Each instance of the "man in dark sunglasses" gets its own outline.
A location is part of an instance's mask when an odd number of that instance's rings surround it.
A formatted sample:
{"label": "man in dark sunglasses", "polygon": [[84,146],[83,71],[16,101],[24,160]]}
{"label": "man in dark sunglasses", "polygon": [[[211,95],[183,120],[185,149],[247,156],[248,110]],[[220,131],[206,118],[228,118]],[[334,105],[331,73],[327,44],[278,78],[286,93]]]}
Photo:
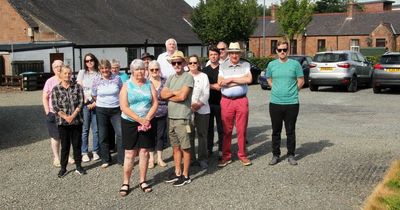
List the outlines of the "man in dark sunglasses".
{"label": "man in dark sunglasses", "polygon": [[272,127],[272,150],[273,156],[269,164],[273,165],[277,164],[280,160],[279,158],[281,153],[280,149],[282,125],[284,121],[287,139],[287,150],[288,161],[290,165],[297,165],[297,161],[295,159],[295,148],[296,142],[295,127],[299,110],[299,99],[298,92],[304,84],[304,77],[302,68],[298,62],[288,58],[288,42],[284,40],[278,41],[276,50],[278,58],[268,64],[266,76],[267,78],[268,84],[271,88],[269,110]]}

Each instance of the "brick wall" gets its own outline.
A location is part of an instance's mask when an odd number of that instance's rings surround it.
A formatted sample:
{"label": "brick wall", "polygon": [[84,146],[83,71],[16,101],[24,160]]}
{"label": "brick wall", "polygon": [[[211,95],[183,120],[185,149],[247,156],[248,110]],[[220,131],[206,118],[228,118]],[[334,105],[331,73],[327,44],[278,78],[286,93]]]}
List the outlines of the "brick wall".
{"label": "brick wall", "polygon": [[378,2],[376,3],[372,3],[364,4],[362,5],[364,13],[365,12],[380,12],[384,11],[384,6],[382,2]]}
{"label": "brick wall", "polygon": [[0,35],[0,43],[7,44],[11,42],[27,42],[31,41],[30,37],[27,36],[27,31],[26,31],[29,26],[28,25],[23,19],[14,9],[8,2],[7,0],[0,0],[0,24],[2,27]]}

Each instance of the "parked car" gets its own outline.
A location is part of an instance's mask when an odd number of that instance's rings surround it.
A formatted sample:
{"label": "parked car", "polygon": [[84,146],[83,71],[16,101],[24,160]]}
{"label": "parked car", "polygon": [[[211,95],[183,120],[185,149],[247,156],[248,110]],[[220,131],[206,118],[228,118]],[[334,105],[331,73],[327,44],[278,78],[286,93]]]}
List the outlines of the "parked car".
{"label": "parked car", "polygon": [[311,91],[317,91],[320,86],[341,86],[346,88],[350,92],[356,92],[359,85],[363,84],[370,85],[372,80],[372,75],[373,71],[372,64],[366,60],[366,59],[361,53],[354,51],[327,51],[318,53],[314,56],[313,61],[310,66],[309,87]]}
{"label": "parked car", "polygon": [[[309,74],[310,70],[310,66],[309,66],[312,61],[312,59],[310,56],[302,55],[289,55],[291,56],[287,56],[291,59],[293,59],[297,61],[301,64],[303,70],[305,82],[305,86],[309,85],[308,84]],[[266,75],[266,70],[265,70],[260,73],[260,75],[258,81],[262,89],[267,89],[271,88],[268,86]]]}
{"label": "parked car", "polygon": [[249,63],[250,63],[250,68],[252,69],[250,69],[252,76],[252,84],[256,84],[258,82],[258,78],[261,72],[261,69],[257,66],[249,61],[249,60],[242,58],[240,58],[240,60],[245,61]]}
{"label": "parked car", "polygon": [[380,93],[381,89],[389,87],[390,88],[396,87],[400,87],[400,53],[398,52],[392,52],[381,55],[380,62],[374,66],[373,77],[372,88],[374,93]]}

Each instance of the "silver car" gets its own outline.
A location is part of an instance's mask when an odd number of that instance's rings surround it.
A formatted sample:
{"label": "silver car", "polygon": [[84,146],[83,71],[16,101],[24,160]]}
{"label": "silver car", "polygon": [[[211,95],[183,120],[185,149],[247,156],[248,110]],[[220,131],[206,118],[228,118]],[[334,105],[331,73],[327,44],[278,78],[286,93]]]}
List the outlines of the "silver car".
{"label": "silver car", "polygon": [[347,91],[352,92],[356,92],[359,85],[362,84],[370,85],[372,76],[373,70],[371,63],[366,60],[364,56],[360,53],[355,51],[327,51],[317,53],[314,58],[312,63],[310,64],[309,87],[311,91],[317,91],[319,86],[340,86],[345,87]]}
{"label": "silver car", "polygon": [[381,89],[389,87],[391,88],[396,87],[400,87],[400,53],[398,52],[391,52],[385,54],[381,56],[380,62],[374,66],[373,81],[372,88],[373,86],[373,92],[376,93],[380,93]]}

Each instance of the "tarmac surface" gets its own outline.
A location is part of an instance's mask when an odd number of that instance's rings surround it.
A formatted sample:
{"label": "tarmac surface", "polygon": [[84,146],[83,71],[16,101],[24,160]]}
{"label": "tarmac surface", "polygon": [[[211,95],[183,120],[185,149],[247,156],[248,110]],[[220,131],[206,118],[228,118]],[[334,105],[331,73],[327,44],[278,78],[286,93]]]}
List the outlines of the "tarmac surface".
{"label": "tarmac surface", "polygon": [[[74,173],[74,166],[68,166],[70,173],[61,179],[57,177],[58,168],[53,168],[50,146],[41,103],[41,91],[25,92],[13,91],[0,93],[0,209],[238,209],[361,209],[363,203],[383,176],[391,161],[399,159],[400,119],[399,121],[400,103],[399,91],[388,91],[382,94],[373,94],[371,89],[362,89],[355,93],[349,93],[331,88],[325,88],[317,92],[311,92],[306,88],[300,92],[301,101],[297,127],[297,143],[296,158],[299,162],[299,166],[290,166],[285,158],[275,166],[268,166],[271,156],[271,125],[268,110],[268,99],[270,91],[261,90],[257,84],[249,87],[250,115],[248,130],[248,155],[254,165],[243,167],[234,154],[232,163],[221,169],[217,167],[217,156],[211,157],[208,171],[195,167],[191,168],[192,183],[181,187],[176,187],[163,182],[168,174],[173,171],[173,165],[170,148],[165,150],[164,156],[168,164],[167,168],[157,167],[148,171],[148,179],[153,187],[153,193],[144,194],[138,187],[138,169],[136,165],[132,175],[131,192],[125,199],[119,196],[118,191],[122,183],[122,167],[115,164],[106,169],[100,168],[101,162],[90,162],[84,165],[88,173],[82,177]],[[286,139],[283,131],[282,140],[282,155],[286,153]],[[235,134],[232,149],[237,150]]]}

